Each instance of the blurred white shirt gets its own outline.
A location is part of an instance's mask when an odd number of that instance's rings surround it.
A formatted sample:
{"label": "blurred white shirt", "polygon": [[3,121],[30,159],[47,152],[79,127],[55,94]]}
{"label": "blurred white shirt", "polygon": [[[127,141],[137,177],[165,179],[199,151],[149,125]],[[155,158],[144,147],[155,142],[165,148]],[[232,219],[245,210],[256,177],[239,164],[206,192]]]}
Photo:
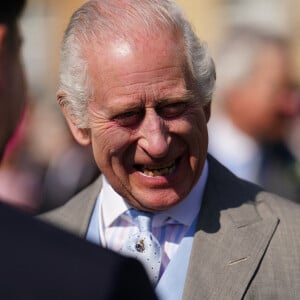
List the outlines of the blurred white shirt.
{"label": "blurred white shirt", "polygon": [[209,143],[208,152],[212,155],[230,170],[238,176],[253,182],[257,183],[259,168],[262,158],[261,150],[258,144],[250,137],[236,127],[229,118],[228,119],[225,115],[217,114],[208,122],[209,136]]}

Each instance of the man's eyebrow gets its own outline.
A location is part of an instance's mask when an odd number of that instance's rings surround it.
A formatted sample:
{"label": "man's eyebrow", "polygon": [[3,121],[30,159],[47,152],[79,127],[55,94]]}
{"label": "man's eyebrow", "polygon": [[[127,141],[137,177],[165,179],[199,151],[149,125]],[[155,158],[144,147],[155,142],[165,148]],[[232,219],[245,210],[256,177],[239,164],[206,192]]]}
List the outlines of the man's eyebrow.
{"label": "man's eyebrow", "polygon": [[169,95],[165,96],[157,101],[160,103],[164,103],[164,101],[169,100],[176,102],[186,102],[190,101],[194,99],[194,93],[191,91],[186,91],[184,94],[179,96],[171,95]]}
{"label": "man's eyebrow", "polygon": [[[195,98],[194,93],[191,91],[186,91],[185,93],[179,96],[175,95],[166,95],[156,100],[156,105],[161,106],[159,105],[164,105],[168,103],[177,102],[189,102]],[[113,113],[117,113],[125,111],[134,110],[140,110],[145,108],[145,101],[141,99],[139,102],[119,102],[117,107],[113,107],[111,108]]]}
{"label": "man's eyebrow", "polygon": [[134,110],[139,110],[144,108],[143,102],[135,103],[128,103],[124,102],[126,103],[118,103],[120,104],[116,107],[111,107],[112,112],[115,113],[121,113],[125,111]]}

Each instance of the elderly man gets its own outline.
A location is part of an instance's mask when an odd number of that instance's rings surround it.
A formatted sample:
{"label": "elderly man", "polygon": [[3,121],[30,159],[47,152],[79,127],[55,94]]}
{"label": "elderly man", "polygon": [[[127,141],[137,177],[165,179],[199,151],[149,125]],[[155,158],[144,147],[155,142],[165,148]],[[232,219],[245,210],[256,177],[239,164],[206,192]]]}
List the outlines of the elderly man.
{"label": "elderly man", "polygon": [[[156,299],[145,273],[141,266],[135,261],[120,256],[107,250],[85,242],[80,239],[18,212],[4,204],[0,203],[0,236],[1,240],[0,273],[0,299],[29,299],[33,300],[48,299],[119,299],[123,297],[127,299],[140,299],[141,293],[144,299]],[[25,4],[25,0],[11,0],[9,1],[1,1],[0,6],[0,101],[1,105],[0,114],[1,129],[0,134],[0,163],[4,152],[5,146],[10,139],[17,124],[25,104],[26,96],[24,75],[20,57],[21,40],[17,20]],[[132,275],[137,276],[134,283],[131,279]]]}
{"label": "elderly man", "polygon": [[86,3],[74,13],[63,40],[60,82],[58,101],[74,136],[81,145],[91,144],[96,162],[103,175],[91,185],[61,207],[44,215],[44,219],[105,247],[136,257],[144,263],[161,299],[221,299],[294,298],[300,291],[300,271],[298,267],[300,251],[299,220],[300,207],[263,191],[258,187],[237,178],[214,159],[207,155],[208,138],[207,125],[210,115],[210,103],[215,81],[215,69],[206,47],[197,38],[190,25],[174,2],[167,0],[93,0]]}

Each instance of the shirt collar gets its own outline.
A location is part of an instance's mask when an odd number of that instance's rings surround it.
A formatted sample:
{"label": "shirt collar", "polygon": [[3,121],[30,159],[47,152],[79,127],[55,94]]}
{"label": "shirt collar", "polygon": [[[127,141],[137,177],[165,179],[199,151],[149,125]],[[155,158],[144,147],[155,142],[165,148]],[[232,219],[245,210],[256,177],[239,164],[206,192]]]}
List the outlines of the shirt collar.
{"label": "shirt collar", "polygon": [[104,175],[103,177],[103,185],[99,197],[100,195],[100,210],[102,213],[102,217],[103,223],[105,228],[112,225],[113,222],[130,208],[129,204],[116,192],[108,182]]}
{"label": "shirt collar", "polygon": [[[199,179],[191,191],[186,198],[176,205],[165,211],[154,215],[153,226],[159,226],[159,222],[160,223],[167,218],[171,218],[187,226],[190,226],[195,218],[198,214],[201,206],[203,194],[207,179],[208,175],[208,163],[206,159],[202,173]],[[98,198],[100,197],[100,203],[102,215],[103,224],[105,228],[112,225],[114,221],[132,207],[111,187],[106,178],[103,175],[103,186],[99,195]]]}

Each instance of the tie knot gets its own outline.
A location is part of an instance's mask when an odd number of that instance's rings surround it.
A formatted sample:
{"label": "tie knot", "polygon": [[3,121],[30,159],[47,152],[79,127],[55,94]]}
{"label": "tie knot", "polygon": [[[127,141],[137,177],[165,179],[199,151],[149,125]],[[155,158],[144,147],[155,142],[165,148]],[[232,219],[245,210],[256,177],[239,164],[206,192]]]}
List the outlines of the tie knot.
{"label": "tie knot", "polygon": [[132,209],[131,210],[130,208],[129,213],[132,218],[134,222],[138,227],[141,233],[146,231],[151,232],[152,226],[152,214],[150,213],[139,211]]}

